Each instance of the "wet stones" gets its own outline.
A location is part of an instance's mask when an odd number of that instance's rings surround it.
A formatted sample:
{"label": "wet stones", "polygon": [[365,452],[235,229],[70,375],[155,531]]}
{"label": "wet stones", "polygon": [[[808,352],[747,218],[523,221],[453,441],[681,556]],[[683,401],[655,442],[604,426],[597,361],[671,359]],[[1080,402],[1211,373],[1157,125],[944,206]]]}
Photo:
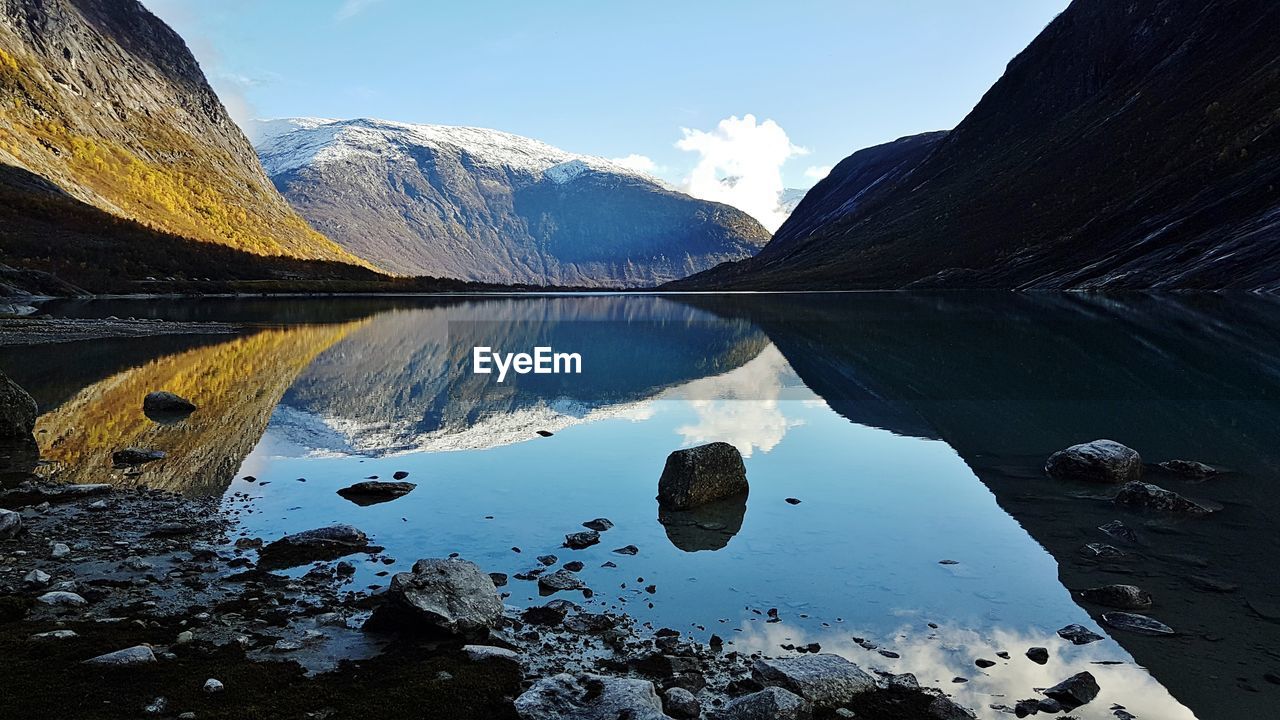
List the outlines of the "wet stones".
{"label": "wet stones", "polygon": [[156,391],[145,395],[143,403],[143,411],[148,412],[171,414],[188,414],[196,410],[197,406],[190,401],[174,393],[166,391]]}
{"label": "wet stones", "polygon": [[41,595],[35,600],[42,604],[55,607],[82,607],[88,604],[87,600],[77,593],[66,591],[53,591]]}
{"label": "wet stones", "polygon": [[515,651],[502,647],[483,645],[465,645],[462,650],[472,662],[493,662],[520,665],[520,657]]}
{"label": "wet stones", "polygon": [[127,467],[140,465],[164,459],[167,455],[164,451],[131,447],[113,452],[112,461],[116,467]]}
{"label": "wet stones", "polygon": [[812,716],[812,705],[808,701],[785,689],[778,687],[768,687],[763,690],[740,697],[732,701],[723,709],[710,715],[713,720],[809,720]]}
{"label": "wet stones", "polygon": [[1100,439],[1087,443],[1079,444],[1057,452],[1050,456],[1045,466],[1046,474],[1056,479],[1118,484],[1136,480],[1141,477],[1143,465],[1140,455],[1134,450],[1111,440]]}
{"label": "wet stones", "polygon": [[1043,691],[1045,696],[1058,702],[1065,711],[1073,710],[1092,701],[1100,693],[1100,688],[1092,674],[1086,671],[1077,674]]}
{"label": "wet stones", "polygon": [[1125,612],[1108,612],[1101,616],[1101,621],[1109,627],[1138,634],[1152,636],[1170,636],[1176,634],[1172,628],[1152,618],[1140,614]]}
{"label": "wet stones", "polygon": [[752,664],[752,677],[762,685],[783,688],[805,699],[818,708],[834,708],[843,705],[856,695],[876,690],[875,680],[855,664],[840,656],[828,653],[780,659],[759,659]]}
{"label": "wet stones", "polygon": [[607,531],[613,527],[613,522],[606,518],[596,518],[582,523],[582,526],[594,531],[601,532]]}
{"label": "wet stones", "polygon": [[486,637],[502,616],[503,605],[492,579],[474,563],[458,558],[420,559],[413,566],[411,572],[394,574],[386,593],[387,604],[377,610],[369,622],[372,629],[408,629],[455,637],[474,638]]}
{"label": "wet stones", "polygon": [[0,438],[28,439],[32,437],[38,410],[35,400],[23,389],[0,371]]}
{"label": "wet stones", "polygon": [[624,717],[630,720],[668,720],[652,682],[637,679],[608,677],[585,673],[573,675],[563,673],[540,679],[514,701],[515,709],[521,720],[617,720]]}
{"label": "wet stones", "polygon": [[1190,480],[1203,480],[1219,474],[1219,470],[1207,464],[1196,461],[1176,459],[1159,463],[1158,467],[1166,473]]}
{"label": "wet stones", "polygon": [[687,689],[680,687],[670,687],[663,694],[663,706],[666,713],[671,717],[680,720],[694,720],[701,715],[701,706],[695,695]]}
{"label": "wet stones", "polygon": [[1140,610],[1149,609],[1152,605],[1152,598],[1149,593],[1133,585],[1121,584],[1113,584],[1088,589],[1081,591],[1081,597],[1087,601],[1096,604],[1123,610]]}
{"label": "wet stones", "polygon": [[572,572],[566,569],[561,569],[551,573],[539,576],[537,581],[540,591],[549,594],[561,591],[567,591],[584,589],[586,585]]}
{"label": "wet stones", "polygon": [[1088,558],[1097,559],[1115,559],[1123,557],[1127,554],[1118,548],[1112,545],[1104,543],[1088,543],[1080,549],[1081,554]]}
{"label": "wet stones", "polygon": [[563,622],[568,613],[577,606],[568,601],[556,599],[549,602],[542,606],[529,607],[522,612],[521,618],[524,622],[536,625],[551,626],[557,625]]}
{"label": "wet stones", "polygon": [[677,450],[669,455],[658,485],[658,502],[661,507],[673,510],[684,510],[729,497],[747,494],[749,490],[744,463],[740,452],[732,445],[721,441],[692,448]]}
{"label": "wet stones", "polygon": [[358,505],[366,506],[390,501],[408,494],[418,486],[414,483],[399,481],[362,481],[336,491],[340,496]]}
{"label": "wet stones", "polygon": [[1061,637],[1071,642],[1075,645],[1084,645],[1105,639],[1102,636],[1078,624],[1072,624],[1058,630],[1057,634]]}
{"label": "wet stones", "polygon": [[1138,539],[1136,534],[1133,530],[1120,520],[1113,520],[1098,527],[1099,530],[1115,539],[1132,544],[1136,544]]}
{"label": "wet stones", "polygon": [[1135,509],[1186,515],[1208,515],[1212,510],[1173,492],[1152,484],[1139,482],[1129,482],[1124,485],[1113,501],[1117,505]]}
{"label": "wet stones", "polygon": [[97,656],[84,661],[85,664],[119,666],[152,663],[156,662],[156,658],[151,648],[145,645],[139,645]]}
{"label": "wet stones", "polygon": [[22,530],[23,522],[21,514],[17,512],[5,509],[0,509],[0,540],[9,539],[14,537]]}
{"label": "wet stones", "polygon": [[1050,657],[1050,654],[1047,648],[1038,646],[1029,648],[1025,654],[1027,658],[1039,665],[1046,665]]}
{"label": "wet stones", "polygon": [[331,560],[365,550],[368,546],[368,536],[351,525],[337,524],[331,526],[309,530],[285,536],[263,547],[259,555],[259,566],[272,569],[289,567],[320,560]]}
{"label": "wet stones", "polygon": [[634,545],[627,545],[613,550],[613,553],[621,555],[633,556],[639,553],[639,548]]}
{"label": "wet stones", "polygon": [[586,548],[599,543],[600,539],[599,533],[594,530],[587,530],[573,533],[571,533],[565,536],[564,547],[577,550]]}

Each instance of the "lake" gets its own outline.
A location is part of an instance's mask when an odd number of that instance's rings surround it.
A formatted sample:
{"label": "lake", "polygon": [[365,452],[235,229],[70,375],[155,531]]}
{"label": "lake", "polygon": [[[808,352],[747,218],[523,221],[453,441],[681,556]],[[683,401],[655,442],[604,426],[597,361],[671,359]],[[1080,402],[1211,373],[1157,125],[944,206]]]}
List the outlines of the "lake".
{"label": "lake", "polygon": [[[1279,534],[1280,302],[1262,296],[868,293],[769,295],[636,295],[57,301],[41,306],[44,315],[231,321],[249,325],[234,336],[174,336],[0,348],[0,368],[37,398],[41,474],[66,482],[111,482],[221,498],[242,536],[267,539],[340,521],[362,528],[392,562],[357,561],[357,585],[376,590],[418,558],[460,554],[490,572],[509,573],[509,605],[544,603],[534,582],[514,579],[549,554],[586,564],[580,575],[595,594],[574,601],[701,637],[717,634],[740,651],[769,651],[815,642],[868,668],[914,673],[987,718],[1082,669],[1094,673],[1103,691],[1077,718],[1114,718],[1113,703],[1141,718],[1265,718],[1280,699],[1280,584],[1274,576]],[[1113,488],[1051,480],[1042,469],[1052,451],[1101,437],[1138,449],[1147,464],[1185,457],[1229,470],[1201,483],[1163,477],[1153,482],[1222,509],[1205,518],[1179,519],[1123,511],[1108,500]],[[660,512],[654,494],[668,453],[714,440],[741,450],[751,488],[749,498],[688,513]],[[1156,597],[1150,614],[1178,631],[1170,638],[1109,631],[1075,590],[1121,581],[1142,586]],[[470,372],[476,345],[520,353],[541,345],[582,355],[582,373],[497,377]],[[335,492],[363,478],[406,473],[417,489],[391,502],[358,506]],[[156,423],[143,417],[140,396],[163,388],[191,398],[201,409],[182,422]],[[1097,528],[1118,518],[1137,531],[1123,558],[1099,561],[1080,553],[1086,542],[1116,542]],[[165,450],[168,457],[131,474],[111,467],[110,453],[129,445]],[[564,537],[597,516],[613,521],[600,544],[582,551],[561,548]],[[1076,647],[1055,634],[1075,622],[1103,635],[1104,641]],[[1042,667],[1023,656],[1031,646],[1048,647],[1052,660]]]}

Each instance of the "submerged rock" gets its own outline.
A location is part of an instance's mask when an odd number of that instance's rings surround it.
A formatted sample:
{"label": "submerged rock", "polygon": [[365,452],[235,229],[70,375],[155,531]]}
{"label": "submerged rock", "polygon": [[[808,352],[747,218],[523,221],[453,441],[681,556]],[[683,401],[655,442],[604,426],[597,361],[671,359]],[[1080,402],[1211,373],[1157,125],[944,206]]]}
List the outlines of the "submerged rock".
{"label": "submerged rock", "polygon": [[21,514],[10,510],[0,508],[0,539],[9,539],[14,537],[22,530],[23,522]]}
{"label": "submerged rock", "polygon": [[1152,598],[1150,594],[1136,586],[1124,584],[1113,584],[1089,589],[1081,591],[1081,596],[1088,602],[1124,610],[1138,610],[1151,608]]}
{"label": "submerged rock", "polygon": [[166,391],[156,391],[146,395],[143,402],[144,411],[160,413],[185,414],[192,412],[198,408],[194,403],[174,393]]}
{"label": "submerged rock", "polygon": [[572,549],[584,549],[600,542],[599,532],[592,530],[585,530],[578,532],[572,533],[565,536],[564,547]]}
{"label": "submerged rock", "polygon": [[1092,701],[1099,693],[1100,689],[1093,675],[1087,671],[1076,674],[1056,685],[1043,691],[1044,695],[1058,702],[1065,711],[1073,710]]}
{"label": "submerged rock", "polygon": [[166,455],[164,451],[131,447],[121,450],[113,452],[112,457],[113,462],[117,467],[134,466],[165,459]]}
{"label": "submerged rock", "polygon": [[0,438],[31,438],[33,433],[38,411],[37,405],[31,395],[0,371]]}
{"label": "submerged rock", "polygon": [[721,710],[710,714],[711,720],[809,720],[812,716],[812,703],[785,689],[778,687],[768,687],[763,690],[740,697],[730,702]]}
{"label": "submerged rock", "polygon": [[1102,636],[1078,624],[1071,624],[1057,631],[1058,635],[1076,645],[1084,645],[1105,639]]}
{"label": "submerged rock", "polygon": [[605,532],[613,527],[613,523],[609,519],[601,517],[603,518],[596,518],[582,523],[583,526],[591,530],[599,532]]}
{"label": "submerged rock", "polygon": [[387,604],[370,621],[375,629],[405,628],[422,630],[456,637],[475,638],[487,636],[489,630],[496,626],[503,614],[503,603],[491,578],[474,563],[458,558],[420,559],[413,566],[411,572],[394,574],[386,594]]}
{"label": "submerged rock", "polygon": [[658,502],[661,507],[674,510],[684,510],[733,496],[747,494],[749,490],[744,463],[740,452],[732,445],[721,441],[692,448],[677,450],[669,455],[658,485]]}
{"label": "submerged rock", "polygon": [[1134,450],[1114,441],[1103,439],[1076,445],[1052,454],[1045,465],[1046,474],[1056,479],[1120,484],[1140,478],[1142,473],[1142,461],[1140,455]]}
{"label": "submerged rock", "polygon": [[499,662],[520,665],[520,656],[515,651],[502,647],[483,645],[465,645],[462,649],[472,662]]}
{"label": "submerged rock", "polygon": [[136,646],[108,653],[83,661],[87,664],[106,665],[130,665],[156,662],[156,658],[151,648],[145,645]]}
{"label": "submerged rock", "polygon": [[1129,482],[1124,485],[1114,499],[1115,504],[1127,507],[1160,512],[1193,515],[1203,515],[1212,512],[1210,508],[1203,506],[1176,493],[1152,484],[1140,482]]}
{"label": "submerged rock", "polygon": [[336,491],[340,496],[358,505],[366,506],[390,501],[408,494],[418,486],[414,483],[398,481],[362,481]]}
{"label": "submerged rock", "polygon": [[576,607],[572,602],[558,599],[549,602],[542,606],[529,607],[522,612],[521,617],[523,621],[531,624],[549,626],[556,625],[562,622],[568,613]]}
{"label": "submerged rock", "polygon": [[1112,612],[1102,614],[1101,619],[1106,625],[1113,628],[1144,635],[1155,636],[1167,636],[1174,635],[1175,631],[1170,627],[1152,618],[1140,614],[1125,612]]}
{"label": "submerged rock", "polygon": [[565,569],[561,569],[552,573],[539,576],[537,581],[540,590],[548,594],[557,592],[583,589],[587,586],[571,571]]}
{"label": "submerged rock", "polygon": [[514,701],[515,710],[522,720],[636,720],[668,720],[652,682],[637,679],[608,677],[585,673],[574,675],[563,673],[538,680]]}
{"label": "submerged rock", "polygon": [[273,569],[294,566],[319,560],[331,560],[364,550],[368,547],[368,537],[360,530],[350,525],[338,524],[285,536],[263,547],[259,554],[260,566]]}
{"label": "submerged rock", "polygon": [[1160,463],[1158,467],[1167,473],[1194,480],[1202,480],[1219,474],[1219,470],[1212,466],[1196,461],[1176,459]]}
{"label": "submerged rock", "polygon": [[843,705],[856,695],[875,690],[876,686],[875,680],[857,665],[838,655],[827,653],[780,659],[759,659],[752,664],[752,676],[759,683],[766,686],[781,687],[809,701],[817,708],[833,708]]}

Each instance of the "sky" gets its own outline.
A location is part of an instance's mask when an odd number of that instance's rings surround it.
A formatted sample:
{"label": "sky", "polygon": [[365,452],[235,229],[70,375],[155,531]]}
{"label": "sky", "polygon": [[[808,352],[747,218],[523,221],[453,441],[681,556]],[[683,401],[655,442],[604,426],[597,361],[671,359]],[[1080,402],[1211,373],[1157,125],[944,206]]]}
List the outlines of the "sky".
{"label": "sky", "polygon": [[371,117],[408,122],[488,127],[532,137],[569,151],[615,159],[664,179],[694,195],[737,205],[773,228],[781,221],[777,191],[811,186],[837,162],[856,150],[919,132],[951,128],[961,120],[1019,52],[1068,4],[1068,0],[989,0],[965,4],[950,0],[682,0],[613,1],[385,0],[141,0],[184,37],[227,108],[236,119],[312,116],[339,118]]}

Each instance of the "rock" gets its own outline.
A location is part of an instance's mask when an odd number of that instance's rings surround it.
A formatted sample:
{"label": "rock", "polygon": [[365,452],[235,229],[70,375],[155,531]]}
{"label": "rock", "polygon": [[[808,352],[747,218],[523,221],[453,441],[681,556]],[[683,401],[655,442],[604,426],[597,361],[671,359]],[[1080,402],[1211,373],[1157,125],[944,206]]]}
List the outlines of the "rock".
{"label": "rock", "polygon": [[1175,634],[1174,630],[1168,626],[1152,618],[1140,614],[1125,612],[1111,612],[1102,614],[1101,620],[1109,627],[1139,634],[1153,636],[1167,636]]}
{"label": "rock", "polygon": [[682,720],[695,720],[700,717],[701,711],[700,703],[694,694],[687,689],[680,687],[670,687],[663,693],[663,706],[668,716]]}
{"label": "rock", "polygon": [[1081,591],[1082,598],[1092,603],[1125,610],[1141,610],[1151,608],[1153,600],[1150,594],[1135,586],[1123,584],[1113,584],[1088,589]]}
{"label": "rock", "polygon": [[206,693],[210,694],[222,692],[225,688],[224,684],[220,681],[213,678],[208,678],[202,687],[202,690]]}
{"label": "rock", "polygon": [[1099,530],[1116,539],[1129,543],[1136,544],[1138,539],[1136,534],[1133,530],[1120,520],[1114,520],[1098,527]]}
{"label": "rock", "polygon": [[560,624],[569,612],[577,606],[566,600],[553,600],[542,606],[529,607],[522,612],[521,619],[527,623],[547,626]]}
{"label": "rock", "polygon": [[542,437],[551,437],[555,434],[553,432],[546,430],[541,429],[536,431],[536,434]]}
{"label": "rock", "polygon": [[1043,691],[1045,696],[1058,702],[1067,711],[1073,710],[1092,701],[1099,694],[1100,689],[1093,675],[1087,671],[1076,674],[1056,685]]}
{"label": "rock", "polygon": [[65,591],[54,591],[43,594],[36,598],[37,602],[50,606],[61,607],[79,607],[87,605],[88,601],[83,597],[77,593]]}
{"label": "rock", "polygon": [[1125,556],[1125,552],[1114,546],[1108,544],[1107,543],[1088,543],[1081,548],[1081,553],[1087,557],[1098,559],[1112,559]]}
{"label": "rock", "polygon": [[503,647],[481,645],[464,645],[463,652],[474,662],[502,662],[520,665],[520,655],[514,651]]}
{"label": "rock", "polygon": [[112,457],[113,464],[118,467],[133,466],[139,465],[164,459],[166,455],[165,451],[137,448],[131,448],[133,447],[113,452]]}
{"label": "rock", "polygon": [[617,554],[632,556],[638,554],[639,550],[635,545],[628,545],[614,550],[612,551]]}
{"label": "rock", "polygon": [[1049,660],[1050,654],[1047,648],[1038,646],[1029,648],[1025,653],[1027,658],[1040,665],[1046,664]]}
{"label": "rock", "polygon": [[145,715],[163,715],[168,709],[169,703],[166,697],[161,696],[155,698],[149,703],[142,708]]}
{"label": "rock", "polygon": [[1140,482],[1129,482],[1124,485],[1113,501],[1118,505],[1138,509],[1162,512],[1192,515],[1204,515],[1213,511],[1174,492],[1152,484]]}
{"label": "rock", "polygon": [[1040,699],[1029,699],[1018,701],[1015,706],[1014,713],[1017,718],[1024,718],[1030,715],[1034,715],[1039,713],[1039,709]]}
{"label": "rock", "polygon": [[52,543],[50,550],[51,557],[58,559],[68,556],[71,552],[70,547],[63,543]]}
{"label": "rock", "polygon": [[613,523],[608,518],[596,518],[585,522],[581,524],[587,528],[599,532],[605,532],[613,527]]}
{"label": "rock", "polygon": [[157,391],[146,394],[143,403],[143,410],[149,412],[172,414],[188,414],[197,409],[196,405],[190,401],[176,394],[166,391]]}
{"label": "rock", "polygon": [[544,555],[536,557],[536,560],[541,564],[548,567],[554,564],[558,561],[558,557],[554,555]]}
{"label": "rock", "polygon": [[411,572],[393,575],[386,594],[389,604],[418,626],[434,633],[467,638],[485,637],[503,616],[503,603],[491,578],[474,563],[458,558],[420,559],[413,566]]}
{"label": "rock", "polygon": [[393,474],[393,479],[398,481],[407,478],[410,474],[406,471],[395,471]]}
{"label": "rock", "polygon": [[1051,698],[1044,698],[1039,700],[1037,705],[1038,711],[1048,714],[1054,714],[1062,712],[1063,708],[1060,702]]}
{"label": "rock", "polygon": [[561,569],[551,573],[539,576],[537,580],[540,590],[549,593],[582,589],[587,586],[573,573],[565,569]]}
{"label": "rock", "polygon": [[1084,481],[1117,484],[1135,480],[1141,477],[1143,465],[1140,455],[1132,449],[1110,440],[1096,440],[1088,443],[1079,444],[1057,452],[1050,456],[1045,466],[1046,473],[1055,479]]}
{"label": "rock", "polygon": [[564,547],[572,549],[583,549],[599,543],[600,540],[598,532],[593,530],[587,530],[579,532],[572,533],[565,536]]}
{"label": "rock", "polygon": [[408,494],[418,486],[414,483],[395,481],[362,481],[336,491],[340,496],[358,505],[366,506],[390,501]]}
{"label": "rock", "polygon": [[992,667],[997,664],[993,661],[988,660],[986,659],[980,658],[975,661],[975,665],[980,668],[984,669]]}
{"label": "rock", "polygon": [[69,639],[79,637],[75,631],[63,629],[34,634],[30,638],[34,640],[41,640],[52,639],[56,640]]}
{"label": "rock", "polygon": [[658,487],[658,502],[661,507],[674,510],[684,510],[729,497],[747,494],[749,490],[743,458],[735,446],[723,442],[716,442],[696,447],[675,451],[668,456]]}
{"label": "rock", "polygon": [[780,687],[796,694],[813,704],[817,708],[834,708],[845,704],[856,695],[874,690],[876,686],[875,681],[857,665],[840,656],[828,654],[804,655],[793,658],[756,660],[752,665],[752,677],[762,685]]}
{"label": "rock", "polygon": [[740,697],[732,701],[723,709],[710,715],[714,720],[809,720],[812,716],[812,706],[810,702],[785,689],[778,687],[768,687],[763,690]]}
{"label": "rock", "polygon": [[21,514],[17,512],[0,508],[0,540],[9,539],[14,537],[22,530],[23,522]]}
{"label": "rock", "polygon": [[919,681],[913,673],[902,673],[889,677],[888,684],[891,689],[905,691],[914,691],[920,689]]}
{"label": "rock", "polygon": [[1105,639],[1102,636],[1078,624],[1071,624],[1057,631],[1057,634],[1064,639],[1071,641],[1074,645],[1084,645]]}
{"label": "rock", "polygon": [[802,502],[799,498],[789,497],[785,498],[785,502],[792,505],[797,505]]}
{"label": "rock", "polygon": [[156,658],[151,648],[145,645],[136,646],[108,653],[83,661],[87,664],[108,665],[130,665],[156,662]]}
{"label": "rock", "polygon": [[31,396],[2,372],[0,372],[0,438],[32,438],[38,411],[37,405]]}
{"label": "rock", "polygon": [[929,717],[938,720],[975,720],[975,714],[968,709],[958,704],[946,696],[937,696],[930,703],[927,709]]}
{"label": "rock", "polygon": [[1220,474],[1217,469],[1209,465],[1195,461],[1176,459],[1160,463],[1157,467],[1166,472],[1184,478],[1196,480],[1202,480]]}
{"label": "rock", "polygon": [[184,630],[177,635],[176,642],[179,645],[184,645],[193,642],[195,637],[193,632],[189,630]]}
{"label": "rock", "polygon": [[263,547],[259,554],[259,565],[265,569],[285,568],[319,560],[331,560],[364,550],[368,547],[368,537],[361,531],[349,525],[339,524],[285,536]]}
{"label": "rock", "polygon": [[488,574],[496,587],[504,587],[508,582],[508,577],[506,573],[492,572]]}
{"label": "rock", "polygon": [[585,673],[573,675],[563,673],[538,680],[514,701],[515,710],[522,720],[636,720],[668,720],[652,682],[628,678],[614,678]]}

